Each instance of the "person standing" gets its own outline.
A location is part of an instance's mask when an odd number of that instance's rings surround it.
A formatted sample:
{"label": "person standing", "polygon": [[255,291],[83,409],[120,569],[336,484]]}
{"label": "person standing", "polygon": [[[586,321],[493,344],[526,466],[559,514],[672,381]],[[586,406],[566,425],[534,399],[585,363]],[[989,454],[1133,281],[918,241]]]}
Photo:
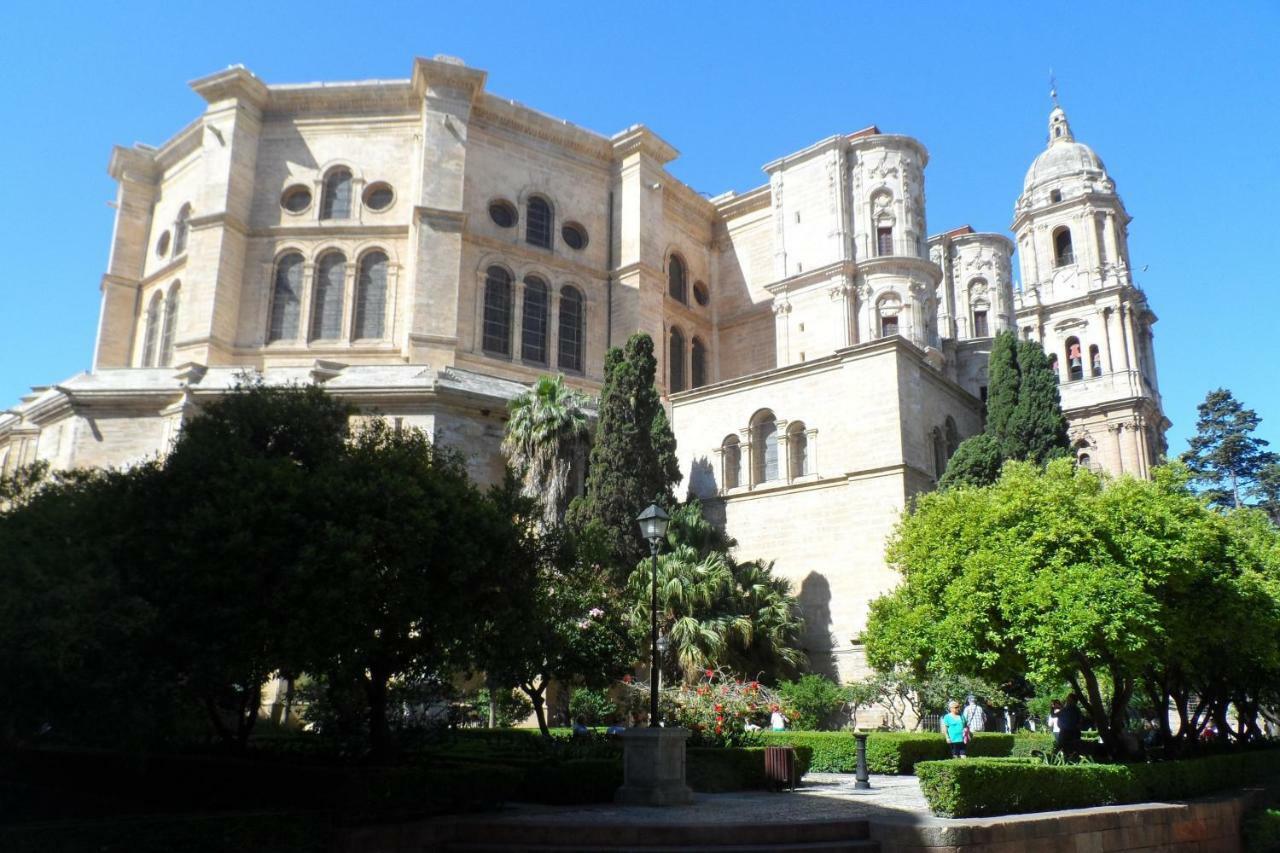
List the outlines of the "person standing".
{"label": "person standing", "polygon": [[786,717],[783,715],[779,706],[775,704],[771,706],[771,729],[774,731],[784,731],[786,727],[787,721]]}
{"label": "person standing", "polygon": [[941,730],[950,748],[952,758],[966,758],[966,741],[969,731],[961,714],[961,704],[957,701],[951,701],[949,705],[949,713],[942,717],[940,723]]}
{"label": "person standing", "polygon": [[1078,754],[1082,727],[1082,714],[1078,706],[1078,696],[1073,692],[1068,695],[1058,715],[1058,748],[1070,755]]}
{"label": "person standing", "polygon": [[972,734],[984,731],[985,725],[985,712],[981,705],[977,703],[975,695],[970,694],[967,698],[967,702],[962,715],[966,725]]}
{"label": "person standing", "polygon": [[1048,718],[1048,726],[1052,735],[1055,749],[1060,746],[1060,740],[1059,717],[1061,711],[1062,705],[1061,701],[1054,699],[1051,703],[1050,712]]}

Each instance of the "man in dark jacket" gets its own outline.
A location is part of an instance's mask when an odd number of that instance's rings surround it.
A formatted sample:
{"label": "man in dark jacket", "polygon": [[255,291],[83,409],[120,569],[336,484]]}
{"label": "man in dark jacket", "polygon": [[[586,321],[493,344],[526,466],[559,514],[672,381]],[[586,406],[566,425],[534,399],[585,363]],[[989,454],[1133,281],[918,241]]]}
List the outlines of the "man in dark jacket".
{"label": "man in dark jacket", "polygon": [[1078,705],[1078,696],[1073,692],[1068,695],[1063,706],[1058,715],[1058,745],[1061,750],[1069,755],[1078,754],[1081,736],[1082,722],[1082,714]]}

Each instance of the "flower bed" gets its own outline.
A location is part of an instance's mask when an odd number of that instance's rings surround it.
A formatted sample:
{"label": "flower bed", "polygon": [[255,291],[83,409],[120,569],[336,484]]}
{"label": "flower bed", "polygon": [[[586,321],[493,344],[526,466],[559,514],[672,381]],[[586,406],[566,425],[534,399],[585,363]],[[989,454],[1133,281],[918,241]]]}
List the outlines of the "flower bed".
{"label": "flower bed", "polygon": [[1098,764],[1052,765],[1020,759],[975,759],[964,761],[923,761],[916,768],[922,791],[934,814],[941,817],[971,817],[1021,813],[1193,797],[1280,774],[1280,748],[1262,748],[1202,758],[1144,764]]}
{"label": "flower bed", "polygon": [[[949,747],[940,734],[916,732],[872,732],[868,734],[867,753],[868,770],[872,773],[894,775],[911,775],[917,762],[944,759],[950,756]],[[809,747],[814,751],[810,769],[816,772],[833,772],[850,773],[856,771],[856,740],[850,732],[787,731],[783,732],[761,732],[755,737],[765,745],[789,745]],[[1012,735],[993,733],[977,733],[968,746],[969,756],[1003,757],[1011,754],[1015,739]]]}

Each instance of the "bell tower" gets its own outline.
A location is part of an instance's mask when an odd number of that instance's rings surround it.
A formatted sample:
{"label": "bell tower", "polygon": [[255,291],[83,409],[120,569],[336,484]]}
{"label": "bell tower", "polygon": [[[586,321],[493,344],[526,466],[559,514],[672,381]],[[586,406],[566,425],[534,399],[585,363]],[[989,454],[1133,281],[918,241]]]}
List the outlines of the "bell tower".
{"label": "bell tower", "polygon": [[1132,280],[1126,232],[1131,219],[1105,166],[1090,146],[1076,140],[1070,123],[1054,92],[1046,148],[1033,161],[1016,204],[1013,224],[1022,283],[1014,301],[1019,338],[1040,340],[1059,377],[1061,398],[1075,454],[1082,463],[1112,473],[1145,477],[1166,451],[1165,432],[1170,424],[1162,410],[1155,363],[1152,328],[1157,319],[1141,289]]}

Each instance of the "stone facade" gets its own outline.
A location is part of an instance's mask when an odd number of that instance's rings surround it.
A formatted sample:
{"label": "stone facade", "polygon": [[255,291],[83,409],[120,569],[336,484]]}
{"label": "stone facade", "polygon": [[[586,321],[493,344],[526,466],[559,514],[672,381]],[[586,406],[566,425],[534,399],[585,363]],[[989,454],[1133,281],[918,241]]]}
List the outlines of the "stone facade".
{"label": "stone facade", "polygon": [[1125,210],[1099,158],[1074,138],[1060,108],[1050,116],[1050,144],[1029,171],[1013,224],[1024,286],[1013,287],[1013,241],[964,227],[928,237],[924,175],[929,153],[917,140],[871,128],[829,138],[763,166],[768,182],[748,192],[706,199],[666,171],[677,150],[642,125],[603,136],[487,92],[484,72],[439,56],[415,60],[408,80],[270,86],[238,66],[192,83],[208,105],[203,114],[163,145],[115,149],[108,168],[119,184],[115,233],[104,277],[93,369],[56,385],[38,387],[0,417],[0,471],[43,459],[58,467],[126,465],[164,452],[188,416],[250,371],[274,382],[316,382],[361,408],[420,428],[467,455],[473,477],[491,483],[503,469],[499,448],[507,402],[541,373],[558,371],[587,394],[599,391],[605,351],[638,330],[654,337],[685,479],[680,492],[699,496],[741,544],[740,556],[774,559],[804,600],[816,665],[848,678],[862,669],[859,643],[867,602],[896,582],[882,555],[884,539],[910,496],[933,487],[959,441],[981,430],[990,335],[1007,328],[1042,341],[1059,360],[1063,400],[1082,462],[1143,476],[1165,447],[1150,328],[1155,319],[1127,266]]}

